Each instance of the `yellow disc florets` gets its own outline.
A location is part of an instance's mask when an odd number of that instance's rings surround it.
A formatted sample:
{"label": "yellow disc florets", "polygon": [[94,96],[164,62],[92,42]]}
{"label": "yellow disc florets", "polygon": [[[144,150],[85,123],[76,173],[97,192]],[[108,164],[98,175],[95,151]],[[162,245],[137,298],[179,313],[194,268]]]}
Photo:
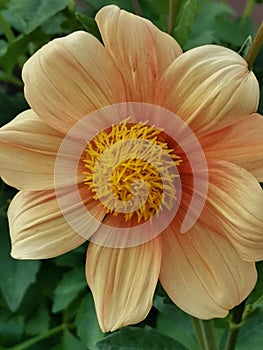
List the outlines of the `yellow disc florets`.
{"label": "yellow disc florets", "polygon": [[151,219],[156,212],[163,206],[171,210],[172,201],[176,198],[176,192],[174,184],[174,179],[179,175],[170,172],[171,168],[180,164],[182,160],[178,156],[173,153],[173,149],[169,149],[167,143],[163,142],[161,135],[162,131],[154,126],[148,126],[146,122],[142,122],[135,124],[129,123],[128,119],[120,124],[112,126],[109,130],[105,130],[96,135],[94,139],[87,144],[84,162],[88,171],[84,172],[85,176],[84,183],[88,185],[89,189],[94,192],[94,199],[100,200],[107,212],[116,215],[123,213],[125,220],[129,220],[136,214],[138,222]]}

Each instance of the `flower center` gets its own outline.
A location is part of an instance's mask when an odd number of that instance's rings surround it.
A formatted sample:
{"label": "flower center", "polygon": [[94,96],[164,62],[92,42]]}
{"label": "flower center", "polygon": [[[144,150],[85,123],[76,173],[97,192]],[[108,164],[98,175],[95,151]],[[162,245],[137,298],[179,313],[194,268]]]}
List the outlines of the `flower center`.
{"label": "flower center", "polygon": [[169,149],[167,143],[163,141],[163,134],[161,130],[151,126],[146,125],[146,122],[140,122],[136,124],[129,123],[128,119],[119,124],[112,126],[109,130],[105,130],[96,135],[92,141],[88,143],[85,151],[86,155],[84,163],[86,169],[84,182],[94,194],[94,199],[99,200],[109,214],[117,215],[122,213],[126,221],[131,219],[135,214],[138,222],[150,220],[163,206],[170,210],[172,207],[172,203],[176,198],[176,191],[174,183],[177,173],[173,172],[175,166],[179,166],[182,161],[180,157],[174,154],[173,149]]}

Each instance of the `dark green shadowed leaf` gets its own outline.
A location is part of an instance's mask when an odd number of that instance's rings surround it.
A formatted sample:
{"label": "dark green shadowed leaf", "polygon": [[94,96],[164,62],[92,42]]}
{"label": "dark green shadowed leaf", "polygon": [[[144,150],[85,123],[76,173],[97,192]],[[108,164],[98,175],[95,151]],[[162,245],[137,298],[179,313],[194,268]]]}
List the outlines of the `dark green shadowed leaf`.
{"label": "dark green shadowed leaf", "polygon": [[7,310],[1,309],[0,316],[0,344],[4,346],[8,346],[8,347],[15,344],[20,341],[23,333],[24,324],[24,320],[22,316],[14,314]]}
{"label": "dark green shadowed leaf", "polygon": [[187,348],[175,340],[171,338],[160,333],[154,329],[149,327],[142,328],[134,327],[125,327],[110,335],[104,338],[96,343],[98,349],[105,350],[137,350],[141,349],[146,350],[187,350]]}
{"label": "dark green shadowed leaf", "polygon": [[77,314],[75,322],[77,329],[77,334],[85,345],[87,346],[89,350],[96,350],[97,348],[95,344],[96,341],[104,337],[104,335],[100,329],[98,323],[94,306],[93,298],[91,293],[90,293],[84,297],[77,311]]}
{"label": "dark green shadowed leaf", "polygon": [[10,24],[17,30],[25,34],[28,34],[40,26],[47,20],[63,9],[71,5],[72,1],[70,0],[55,0],[51,1],[41,0],[10,0],[9,4],[8,9],[3,11],[3,14]]}
{"label": "dark green shadowed leaf", "polygon": [[73,270],[64,274],[62,279],[58,284],[54,292],[54,297],[52,311],[55,313],[62,310],[68,306],[78,295],[83,289],[87,288],[87,282],[86,284],[84,269],[82,268],[77,268]]}
{"label": "dark green shadowed leaf", "polygon": [[3,89],[0,88],[0,109],[1,113],[0,120],[0,127],[12,120],[17,114],[21,112],[27,108],[27,104],[21,92],[15,95],[11,96],[11,95],[6,93]]}
{"label": "dark green shadowed leaf", "polygon": [[86,245],[83,245],[79,247],[58,257],[52,259],[52,261],[55,265],[60,266],[72,268],[82,267],[85,265],[86,255],[86,249],[87,251]]}
{"label": "dark green shadowed leaf", "polygon": [[25,330],[28,335],[35,335],[43,333],[49,330],[50,318],[49,312],[47,306],[43,303],[41,303],[38,307],[36,311],[33,315],[26,323],[26,325]]}
{"label": "dark green shadowed leaf", "polygon": [[10,255],[11,246],[10,245],[10,241],[8,235],[8,229],[7,222],[6,218],[2,215],[0,215],[1,238],[0,251],[0,289],[6,303],[11,311],[16,311],[20,305],[26,292],[28,288],[36,279],[36,275],[39,269],[40,265],[40,261],[34,261],[24,260],[22,261],[13,259]]}

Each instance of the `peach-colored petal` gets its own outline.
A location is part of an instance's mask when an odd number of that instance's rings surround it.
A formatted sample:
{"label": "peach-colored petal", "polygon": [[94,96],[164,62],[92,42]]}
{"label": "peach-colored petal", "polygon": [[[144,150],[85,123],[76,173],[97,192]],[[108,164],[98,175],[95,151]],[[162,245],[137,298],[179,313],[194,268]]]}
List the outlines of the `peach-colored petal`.
{"label": "peach-colored petal", "polygon": [[231,244],[228,240],[212,231],[206,230],[200,226],[196,226],[185,234],[180,234],[176,225],[169,227],[163,235],[163,259],[161,268],[160,279],[162,285],[174,303],[186,312],[196,317],[203,319],[208,319],[218,317],[225,317],[230,309],[237,305],[248,296],[256,283],[257,275],[254,263],[245,262],[241,260],[239,256]]}
{"label": "peach-colored petal", "polygon": [[54,168],[57,152],[63,139],[63,135],[50,127],[41,121],[32,110],[27,110],[18,116],[8,124],[1,128],[0,133],[0,146],[1,150],[0,157],[0,175],[6,183],[19,189],[36,190],[54,189]]}
{"label": "peach-colored petal", "polygon": [[79,31],[71,34],[63,38],[56,39],[50,42],[39,50],[28,60],[24,66],[22,75],[25,83],[25,95],[30,105],[43,120],[53,127],[64,132],[68,131],[74,124],[78,120],[95,110],[107,105],[123,101],[125,100],[125,95],[124,86],[119,72],[103,45],[94,37],[86,32]]}
{"label": "peach-colored petal", "polygon": [[110,214],[106,216],[103,221],[103,225],[99,226],[95,233],[90,240],[98,245],[102,245],[106,247],[115,248],[124,248],[137,246],[147,242],[153,239],[158,236],[161,231],[162,233],[163,227],[167,227],[168,223],[164,225],[162,221],[165,217],[167,223],[167,210],[163,208],[162,214],[152,219],[151,223],[145,222],[138,224],[138,219],[135,215],[130,219],[126,221],[123,214],[114,215]]}
{"label": "peach-colored petal", "polygon": [[161,31],[148,20],[119,9],[117,6],[111,5],[102,8],[98,13],[95,18],[97,22],[106,48],[121,72],[125,85],[127,96],[127,101],[146,102],[153,102],[153,100],[157,84],[162,74],[171,62],[183,52],[175,40],[167,34]]}
{"label": "peach-colored petal", "polygon": [[219,129],[256,111],[259,99],[259,85],[252,71],[248,70],[246,61],[234,51],[224,47],[213,45],[205,45],[188,51],[179,57],[168,67],[161,80],[156,93],[156,103],[170,110],[179,116],[196,132],[200,134],[209,132]]}
{"label": "peach-colored petal", "polygon": [[200,139],[200,141],[207,157],[213,159],[220,159],[232,162],[246,169],[254,175],[259,181],[263,181],[263,117],[258,114],[253,114],[229,126],[207,135]]}
{"label": "peach-colored petal", "polygon": [[223,236],[227,237],[234,246],[243,260],[252,261],[259,261],[263,259],[263,192],[255,177],[245,170],[234,164],[223,161],[208,161],[209,171],[209,189],[206,203],[199,219],[201,224],[208,229],[212,230]]}
{"label": "peach-colored petal", "polygon": [[[44,191],[38,192],[20,191],[14,198],[11,203],[8,211],[8,215],[10,228],[10,233],[12,245],[12,256],[21,259],[41,259],[54,257],[69,251],[82,244],[86,239],[73,231],[70,225],[63,216],[58,205],[54,191]],[[75,216],[76,220],[82,221],[87,230],[87,237],[97,230],[97,224],[94,220],[86,221],[79,214],[79,203],[72,203],[70,190],[65,195],[68,202],[68,211],[72,212]],[[105,214],[97,207],[97,203],[91,199],[91,195],[87,193],[86,205],[95,218],[101,221]]]}
{"label": "peach-colored petal", "polygon": [[98,318],[101,329],[105,332],[109,331],[113,331],[123,326],[137,323],[144,319],[148,313],[152,305],[152,299],[159,275],[161,259],[161,248],[158,238],[139,246],[130,248],[109,248],[90,243],[87,254],[87,264],[86,268],[87,280],[93,294]]}

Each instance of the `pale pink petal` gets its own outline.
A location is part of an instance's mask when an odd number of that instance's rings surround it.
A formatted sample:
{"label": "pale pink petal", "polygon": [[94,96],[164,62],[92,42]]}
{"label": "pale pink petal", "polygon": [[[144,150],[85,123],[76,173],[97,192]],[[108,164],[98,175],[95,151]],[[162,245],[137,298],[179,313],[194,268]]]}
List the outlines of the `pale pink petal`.
{"label": "pale pink petal", "polygon": [[153,102],[153,100],[158,82],[163,72],[173,61],[177,57],[183,52],[175,40],[167,34],[161,31],[149,21],[143,18],[119,9],[117,6],[111,5],[102,8],[96,16],[96,20],[101,33],[104,44],[120,71],[124,80],[127,97],[127,101],[144,102]]}
{"label": "pale pink petal", "polygon": [[[12,246],[12,256],[21,259],[41,259],[54,257],[69,251],[82,244],[86,239],[82,236],[73,231],[73,230],[62,214],[57,202],[56,195],[53,191],[44,191],[38,192],[20,191],[13,199],[9,208],[8,213]],[[82,225],[86,227],[87,237],[97,230],[97,221],[89,220],[83,220],[83,216],[79,215],[81,203],[75,203],[71,201],[71,193],[64,193],[65,199],[68,203],[67,212],[74,214],[76,220],[83,221]],[[104,212],[98,207],[96,201],[92,200],[92,195],[87,192],[85,205],[94,217],[101,221],[104,216]]]}
{"label": "pale pink petal", "polygon": [[119,72],[103,45],[94,37],[85,32],[79,31],[71,34],[63,38],[56,39],[50,42],[39,50],[28,60],[24,66],[22,75],[25,83],[25,95],[30,105],[43,120],[53,127],[61,131],[66,132],[81,118],[95,110],[107,105],[123,101],[125,100],[125,95],[124,86]]}
{"label": "pale pink petal", "polygon": [[152,301],[159,274],[161,261],[161,248],[159,240],[155,239],[145,244],[136,247],[128,248],[109,248],[90,243],[87,254],[86,274],[88,283],[92,291],[95,303],[96,310],[100,326],[104,332],[113,331],[123,326],[137,323],[143,320],[148,313],[152,305]]}
{"label": "pale pink petal", "polygon": [[254,263],[245,262],[241,260],[239,256],[229,241],[211,230],[206,230],[202,227],[197,225],[185,234],[180,234],[178,225],[174,224],[174,226],[170,226],[162,236],[163,242],[163,257],[160,276],[161,283],[168,294],[177,306],[186,312],[200,319],[208,319],[217,317],[221,318],[225,317],[230,309],[237,305],[248,296],[256,283],[257,275]]}
{"label": "pale pink petal", "polygon": [[19,189],[36,190],[54,189],[54,167],[58,150],[63,139],[63,135],[42,122],[35,114],[32,110],[27,110],[19,115],[11,122],[0,129],[0,175],[6,183]]}
{"label": "pale pink petal", "polygon": [[259,181],[263,181],[263,117],[258,114],[253,114],[229,126],[207,135],[200,139],[200,141],[207,157],[211,159],[220,159],[232,162],[246,169],[254,175]]}
{"label": "pale pink petal", "polygon": [[209,230],[212,230],[227,238],[234,246],[243,260],[252,261],[258,261],[263,259],[263,192],[255,177],[244,169],[234,164],[223,161],[208,161],[209,170],[209,189],[205,206],[199,219],[201,224]]}
{"label": "pale pink petal", "polygon": [[200,134],[209,132],[216,130],[232,123],[256,111],[259,99],[259,85],[252,71],[249,71],[245,60],[235,52],[227,48],[214,45],[205,45],[188,51],[179,57],[168,67],[161,80],[156,92],[156,103],[170,110],[179,116],[196,132]]}

